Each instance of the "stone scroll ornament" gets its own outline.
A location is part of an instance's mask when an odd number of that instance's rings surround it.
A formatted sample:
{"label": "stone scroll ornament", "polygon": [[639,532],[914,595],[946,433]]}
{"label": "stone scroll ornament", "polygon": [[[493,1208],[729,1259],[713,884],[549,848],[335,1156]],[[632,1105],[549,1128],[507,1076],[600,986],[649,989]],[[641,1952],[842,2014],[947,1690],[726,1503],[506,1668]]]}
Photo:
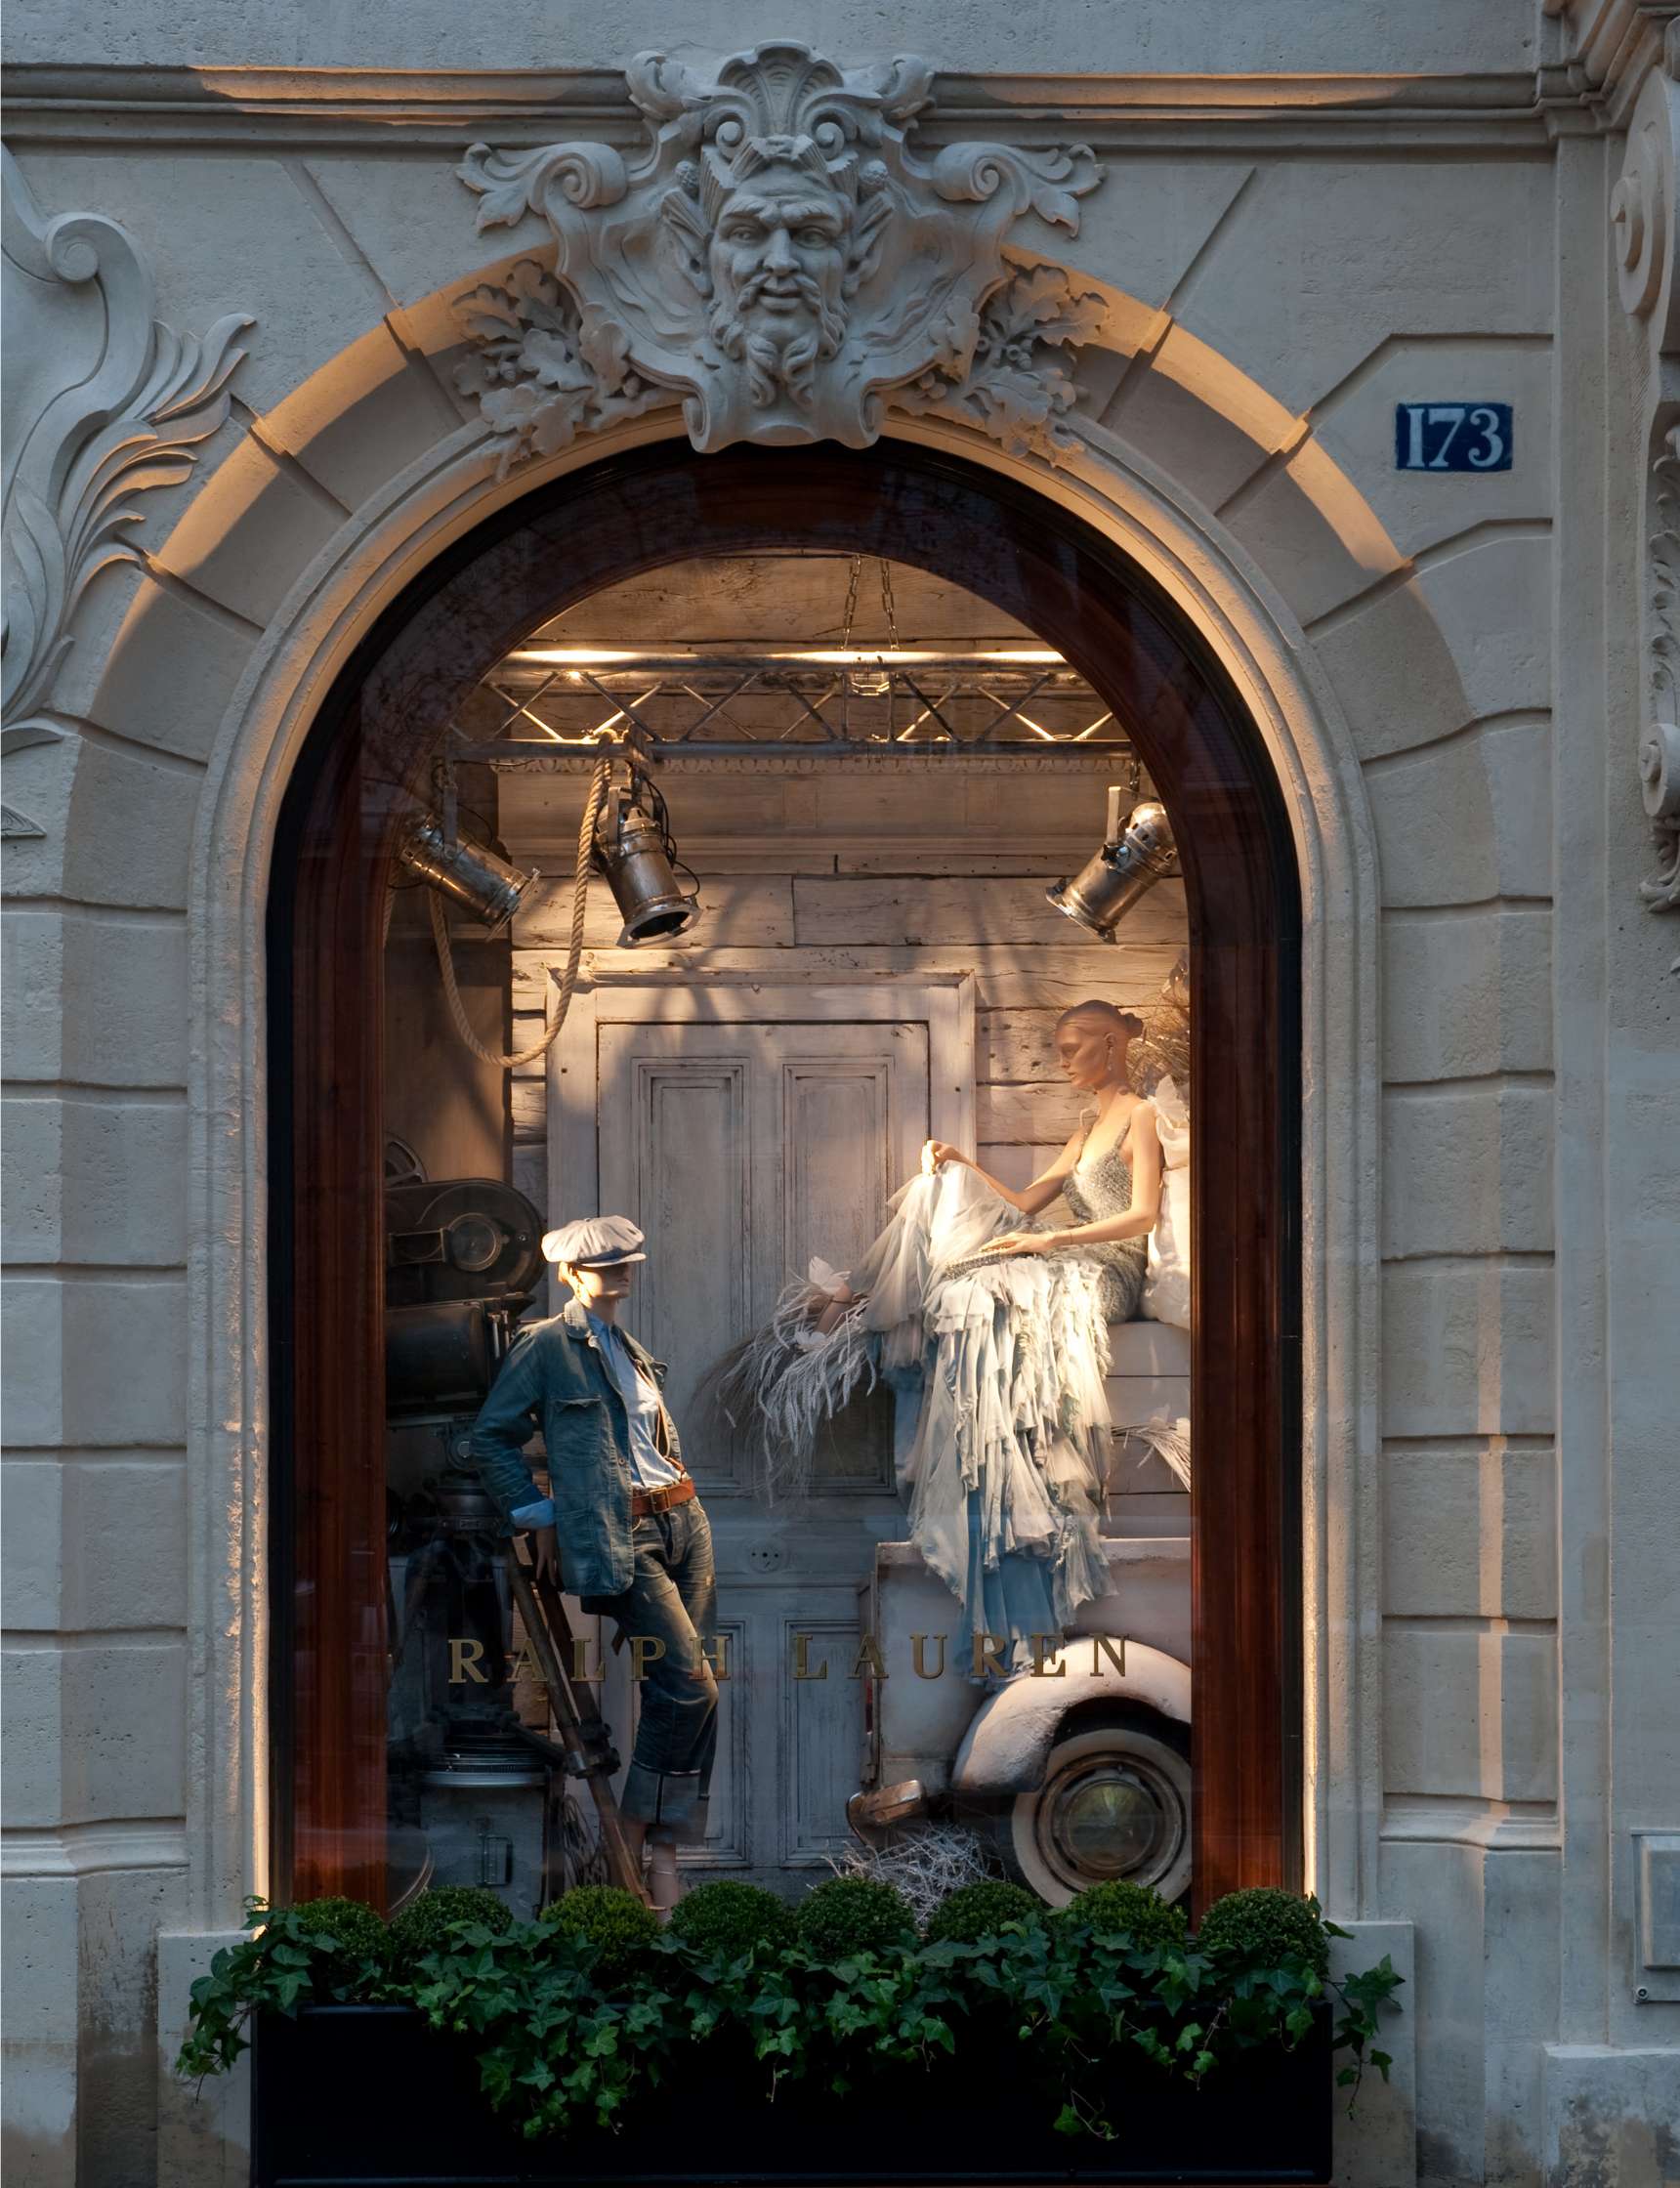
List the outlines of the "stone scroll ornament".
{"label": "stone scroll ornament", "polygon": [[[243,314],[222,317],[200,338],[177,333],[155,317],[152,274],[139,246],[120,225],[98,213],[79,211],[49,217],[40,211],[15,159],[4,153],[4,271],[8,342],[4,521],[3,758],[61,742],[63,736],[46,709],[73,639],[70,624],[79,601],[104,569],[141,557],[127,535],[144,515],[138,498],[154,488],[182,484],[193,468],[192,446],[215,432],[229,416],[228,379],[244,354],[234,341],[254,321]],[[45,831],[10,804],[0,808],[0,835],[28,839]]]}
{"label": "stone scroll ornament", "polygon": [[782,41],[729,58],[705,80],[660,54],[639,55],[626,71],[630,98],[649,122],[649,148],[632,161],[605,143],[573,143],[510,153],[475,145],[457,173],[480,197],[481,231],[538,214],[554,233],[553,265],[532,257],[456,301],[474,351],[456,376],[502,445],[502,466],[563,448],[578,434],[680,399],[690,439],[703,452],[741,442],[871,444],[888,406],[962,419],[1014,448],[1053,452],[1071,443],[1061,421],[1078,391],[1054,354],[1094,336],[1102,305],[1059,269],[1005,256],[1008,233],[1027,212],[1076,233],[1079,200],[1102,177],[1087,147],[1033,151],[971,141],[917,153],[905,133],[931,104],[932,64],[903,57],[870,75],[848,74],[805,46]]}

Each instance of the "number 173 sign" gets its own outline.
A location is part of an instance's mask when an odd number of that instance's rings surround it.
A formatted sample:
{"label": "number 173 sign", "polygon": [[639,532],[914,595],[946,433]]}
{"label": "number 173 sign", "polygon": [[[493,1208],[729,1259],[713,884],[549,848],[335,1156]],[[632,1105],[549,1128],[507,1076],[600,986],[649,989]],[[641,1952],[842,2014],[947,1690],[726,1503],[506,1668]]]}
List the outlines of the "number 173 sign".
{"label": "number 173 sign", "polygon": [[1394,462],[1397,471],[1508,471],[1512,466],[1512,405],[1507,402],[1395,402],[1394,407]]}
{"label": "number 173 sign", "polygon": [[1512,405],[1499,402],[1448,401],[1397,404],[1395,414],[1396,468],[1407,471],[1488,472],[1510,470],[1512,462],[1513,431]]}

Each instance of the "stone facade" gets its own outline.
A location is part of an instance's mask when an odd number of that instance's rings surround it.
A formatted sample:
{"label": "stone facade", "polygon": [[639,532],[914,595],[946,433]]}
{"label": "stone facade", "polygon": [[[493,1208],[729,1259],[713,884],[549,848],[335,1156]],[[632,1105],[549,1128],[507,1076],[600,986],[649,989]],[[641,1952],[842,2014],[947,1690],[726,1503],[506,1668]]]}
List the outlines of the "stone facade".
{"label": "stone facade", "polygon": [[[195,2100],[167,2076],[189,1981],[267,1878],[263,900],[277,799],[314,708],[383,605],[450,541],[540,481],[640,441],[754,432],[755,401],[724,343],[711,410],[633,327],[605,401],[598,360],[563,434],[510,447],[462,302],[570,247],[543,200],[505,192],[546,147],[593,147],[597,169],[645,154],[631,58],[675,46],[699,84],[754,40],[818,44],[865,89],[907,48],[931,56],[930,105],[885,116],[928,175],[981,142],[1009,148],[1009,265],[1050,270],[1078,323],[1026,370],[1041,430],[994,431],[933,355],[871,361],[860,305],[821,368],[903,393],[852,405],[859,427],[960,451],[1076,510],[1134,555],[1197,621],[1262,729],[1293,819],[1308,923],[1303,1199],[1307,1287],[1304,1659],[1309,1875],[1330,1913],[1407,1969],[1396,2088],[1347,2138],[1345,2181],[1642,2188],[1680,2170],[1680,2010],[1637,1960],[1634,1832],[1680,1828],[1674,1358],[1680,1119],[1673,467],[1680,421],[1680,10],[1620,0],[1430,0],[1381,12],[1344,0],[1142,0],[1126,9],[781,3],[681,10],[651,0],[565,23],[530,0],[471,19],[436,0],[348,9],[16,4],[11,13],[6,768],[7,1768],[8,2157],[28,2188],[241,2178],[239,2087]],[[1510,469],[1397,469],[1395,406],[1465,400],[1513,406]],[[987,197],[940,196],[965,251]],[[854,230],[854,303],[880,270]]]}

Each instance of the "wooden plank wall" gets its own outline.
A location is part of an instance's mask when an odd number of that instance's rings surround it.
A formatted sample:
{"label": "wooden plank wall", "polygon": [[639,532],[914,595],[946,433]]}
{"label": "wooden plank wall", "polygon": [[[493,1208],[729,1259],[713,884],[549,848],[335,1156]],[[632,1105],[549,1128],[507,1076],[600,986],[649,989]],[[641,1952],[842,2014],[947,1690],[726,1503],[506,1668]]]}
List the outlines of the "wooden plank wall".
{"label": "wooden plank wall", "polygon": [[[1122,942],[1109,947],[1083,935],[1044,900],[1047,881],[1076,865],[1090,846],[1082,839],[1017,851],[924,838],[891,846],[789,836],[682,845],[702,879],[703,916],[681,942],[636,952],[617,950],[618,918],[604,883],[591,882],[585,930],[585,970],[680,969],[698,981],[754,975],[778,985],[968,971],[977,978],[977,1153],[984,1168],[1017,1186],[1044,1167],[1078,1123],[1081,1104],[1056,1070],[1053,1039],[1058,1013],[1091,995],[1136,1009],[1151,1003],[1186,942],[1183,885],[1162,883],[1127,918]],[[570,879],[557,877],[530,891],[515,926],[513,959],[513,1046],[523,1050],[540,1038],[549,989],[564,967],[570,913]],[[513,1078],[514,1181],[541,1208],[547,1208],[544,1067],[538,1059]],[[1188,1502],[1158,1459],[1128,1460],[1119,1471],[1126,1534],[1178,1534],[1188,1529]],[[540,848],[546,872],[559,873],[558,830]],[[508,832],[511,855],[528,861],[536,847]]]}

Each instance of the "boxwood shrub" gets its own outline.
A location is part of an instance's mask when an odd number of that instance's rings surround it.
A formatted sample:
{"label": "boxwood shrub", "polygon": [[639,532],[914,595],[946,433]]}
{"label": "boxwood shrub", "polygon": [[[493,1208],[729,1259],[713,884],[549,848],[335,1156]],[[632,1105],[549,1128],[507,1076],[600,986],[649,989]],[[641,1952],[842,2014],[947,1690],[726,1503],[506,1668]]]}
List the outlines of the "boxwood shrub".
{"label": "boxwood shrub", "polygon": [[703,1961],[718,1957],[731,1964],[756,1949],[777,1947],[791,1941],[795,1927],[793,1912],[786,1902],[768,1889],[738,1880],[719,1879],[700,1884],[680,1899],[672,1913],[666,1934]]}
{"label": "boxwood shrub", "polygon": [[1188,1922],[1182,1907],[1163,1901],[1155,1891],[1121,1879],[1088,1886],[1057,1912],[1057,1921],[1085,1926],[1100,1934],[1128,1936],[1139,1948],[1161,1946],[1182,1950],[1187,1942]]}
{"label": "boxwood shrub", "polygon": [[984,1879],[956,1888],[942,1901],[929,1919],[924,1933],[929,1944],[944,1943],[974,1944],[984,1937],[999,1934],[1006,1923],[1034,1923],[1041,1920],[1046,1911],[1034,1893],[1020,1884],[998,1880]]}
{"label": "boxwood shrub", "polygon": [[566,1892],[545,1910],[540,1919],[552,1932],[594,1948],[594,1970],[599,1983],[609,1988],[631,1974],[660,1935],[658,1918],[648,1905],[622,1886],[589,1884]]}
{"label": "boxwood shrub", "polygon": [[1212,1956],[1235,1957],[1264,1967],[1285,1964],[1294,1957],[1303,1958],[1322,1979],[1328,1971],[1329,1940],[1316,1898],[1304,1899],[1276,1887],[1253,1887],[1231,1892],[1213,1904],[1203,1916],[1196,1939],[1200,1950]]}
{"label": "boxwood shrub", "polygon": [[862,1954],[877,1955],[915,1941],[915,1920],[905,1897],[889,1883],[861,1877],[831,1877],[813,1889],[797,1910],[796,1926],[799,1944],[815,1958],[833,1965]]}

